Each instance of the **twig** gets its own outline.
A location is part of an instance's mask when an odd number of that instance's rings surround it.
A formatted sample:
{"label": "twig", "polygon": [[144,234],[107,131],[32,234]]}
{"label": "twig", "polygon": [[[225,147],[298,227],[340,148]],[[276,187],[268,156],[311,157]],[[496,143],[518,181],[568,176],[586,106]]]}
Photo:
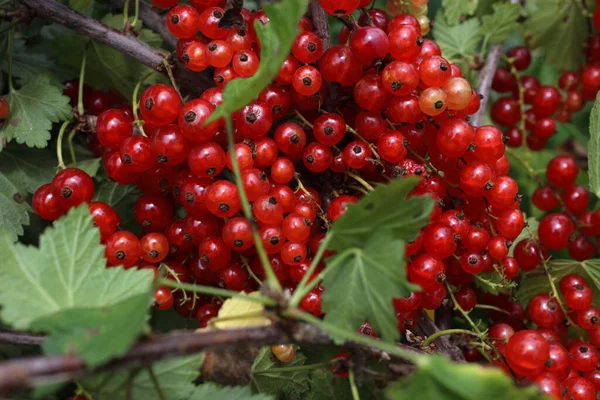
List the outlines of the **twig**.
{"label": "twig", "polygon": [[[327,333],[323,329],[307,323],[290,321],[285,321],[264,327],[251,327],[238,329],[212,330],[197,333],[181,331],[154,337],[149,341],[136,345],[126,354],[96,369],[86,368],[83,359],[75,355],[65,356],[42,356],[6,361],[0,364],[0,395],[12,390],[28,388],[37,385],[64,382],[92,374],[143,367],[157,361],[200,352],[208,349],[213,350],[255,347],[267,345],[292,343],[322,345],[332,345]],[[372,350],[369,345],[362,343],[347,343],[343,346],[352,349]],[[395,344],[398,348],[422,354],[420,350],[401,344]]]}
{"label": "twig", "polygon": [[309,11],[313,26],[315,32],[322,41],[323,51],[326,51],[331,45],[331,36],[329,27],[328,16],[324,10],[320,5],[318,0],[311,0],[309,6]]}
{"label": "twig", "polygon": [[480,108],[472,117],[470,123],[474,126],[480,126],[481,124],[486,110],[487,102],[489,98],[493,78],[502,55],[502,44],[495,44],[487,56],[485,64],[480,73],[477,89],[477,93],[481,96]]}
{"label": "twig", "polygon": [[0,343],[7,344],[33,345],[39,345],[43,342],[44,338],[43,336],[24,332],[12,331],[0,331]]}

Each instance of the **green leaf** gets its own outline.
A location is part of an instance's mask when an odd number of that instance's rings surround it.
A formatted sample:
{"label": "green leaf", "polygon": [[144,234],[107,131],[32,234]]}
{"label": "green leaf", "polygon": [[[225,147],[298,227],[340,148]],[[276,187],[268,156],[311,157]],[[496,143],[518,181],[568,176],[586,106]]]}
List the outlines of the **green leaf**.
{"label": "green leaf", "polygon": [[[84,49],[89,42],[88,53],[86,65],[86,83],[96,88],[103,89],[108,89],[112,88],[116,90],[127,99],[131,98],[132,93],[136,84],[140,80],[152,70],[130,57],[116,50],[104,45],[71,32],[67,32],[55,38],[52,44],[61,56],[56,59],[59,63],[76,68],[80,67]],[[148,29],[140,28],[138,39],[158,48],[163,43],[160,36]],[[100,22],[119,31],[123,28],[123,14],[108,14]],[[156,72],[144,82],[152,84],[162,75]]]}
{"label": "green leaf", "polygon": [[[76,162],[76,166],[72,161],[66,165],[69,167],[75,167],[80,169],[88,173],[91,177],[95,177],[99,170],[102,159],[96,156],[92,151],[85,147],[78,145],[73,144],[74,149]],[[66,142],[63,147],[63,156],[68,157],[67,159],[71,160],[71,156],[69,148]]]}
{"label": "green leaf", "polygon": [[386,391],[387,399],[392,400],[479,400],[483,399],[492,400],[540,400],[545,399],[534,386],[522,388],[517,388],[506,374],[500,368],[487,368],[477,364],[453,364],[443,356],[434,355],[427,357],[423,357],[419,363],[417,372],[390,386]]}
{"label": "green leaf", "polygon": [[11,114],[0,132],[0,139],[9,142],[14,139],[19,143],[32,147],[46,147],[50,138],[50,132],[52,124],[67,119],[71,117],[71,110],[68,97],[63,95],[61,88],[50,82],[50,77],[46,72],[35,76],[19,89],[11,91],[6,98],[10,104]]}
{"label": "green leaf", "polygon": [[[25,41],[20,39],[15,39],[13,43],[12,72],[13,76],[27,80],[45,71],[52,70],[55,68],[54,62],[49,59],[46,53],[39,52],[39,47],[37,52],[29,46],[26,47]],[[8,57],[5,57],[1,65],[4,71],[8,71]],[[5,35],[5,40],[0,40],[0,50],[5,45],[9,35]]]}
{"label": "green leaf", "polygon": [[330,249],[340,251],[354,247],[362,248],[372,234],[379,229],[389,229],[394,239],[409,241],[416,237],[419,229],[426,225],[429,221],[429,217],[434,205],[433,201],[429,196],[405,198],[415,186],[417,179],[397,179],[386,185],[379,186],[372,192],[363,197],[359,203],[349,205],[347,213],[338,219],[332,226],[333,237],[329,245]]}
{"label": "green leaf", "polygon": [[115,182],[104,181],[98,186],[96,188],[93,201],[102,201],[111,205],[121,218],[120,226],[124,229],[135,231],[141,229],[135,221],[133,217],[133,207],[137,198],[141,195],[140,189],[135,185],[121,185]]}
{"label": "green leaf", "polygon": [[433,27],[432,32],[436,42],[440,47],[445,58],[452,62],[457,62],[463,59],[469,59],[473,57],[477,51],[483,35],[481,31],[481,25],[478,19],[473,18],[451,27],[439,11],[435,18],[435,23]]}
{"label": "green leaf", "polygon": [[391,298],[407,296],[418,287],[407,282],[404,261],[404,242],[395,238],[383,226],[372,232],[363,248],[351,248],[328,259],[322,286],[326,288],[322,296],[322,306],[325,313],[325,321],[347,331],[355,331],[367,320],[371,323],[375,331],[380,332],[383,338],[390,341],[397,339],[399,335],[395,313]]}
{"label": "green leaf", "polygon": [[211,115],[207,123],[231,114],[240,109],[257,97],[260,93],[277,75],[281,66],[288,54],[299,30],[297,23],[306,10],[308,0],[283,0],[279,2],[263,4],[263,8],[270,20],[266,25],[262,25],[259,21],[255,21],[255,28],[261,45],[260,58],[261,62],[259,68],[253,76],[245,79],[236,79],[229,83],[223,93],[223,102]]}
{"label": "green leaf", "polygon": [[590,190],[598,197],[600,197],[600,92],[599,92],[590,115],[589,130],[590,136],[588,148],[588,169]]}
{"label": "green leaf", "polygon": [[543,0],[542,2],[528,1],[526,5],[530,16],[525,23],[525,33],[531,36],[530,45],[534,48],[542,47],[545,51],[546,61],[560,70],[576,70],[584,61],[584,53],[579,46],[565,46],[564,43],[583,43],[587,35],[587,28],[588,22],[580,10],[578,2],[558,0]]}
{"label": "green leaf", "polygon": [[459,1],[453,0],[442,0],[442,5],[447,22],[451,25],[456,25],[460,20],[461,15],[468,16],[473,15],[478,6],[478,0],[463,0]]}
{"label": "green leaf", "polygon": [[352,397],[347,379],[342,379],[336,375],[329,369],[318,369],[311,372],[310,377],[310,391],[308,394],[308,400],[347,400],[352,399]]}
{"label": "green leaf", "polygon": [[225,387],[220,387],[213,383],[207,382],[196,388],[188,400],[230,400],[234,399],[239,400],[274,400],[272,396],[265,394],[253,394],[251,388],[247,386]]}
{"label": "green leaf", "polygon": [[39,248],[12,243],[12,235],[4,231],[0,233],[0,258],[3,262],[3,266],[0,270],[0,281],[9,282],[0,293],[0,316],[3,321],[18,329],[27,329],[34,320],[72,308],[86,308],[111,306],[130,296],[147,293],[149,295],[153,276],[152,271],[120,268],[106,268],[106,261],[104,257],[104,246],[100,245],[100,237],[99,230],[93,226],[92,219],[87,204],[71,209],[67,215],[54,222],[53,228],[49,228],[41,235]]}
{"label": "green leaf", "polygon": [[0,176],[0,232],[11,243],[17,240],[17,236],[24,235],[23,225],[29,225],[30,221],[28,212],[30,208],[25,201],[23,194],[15,184],[5,174],[1,173]]}
{"label": "green leaf", "polygon": [[[288,397],[301,395],[309,390],[309,371],[297,371],[285,372],[284,368],[304,365],[306,361],[306,357],[301,353],[297,352],[293,360],[287,363],[282,363],[273,357],[270,346],[266,346],[261,349],[254,362],[251,369],[252,374],[253,384],[259,392],[270,394],[277,396],[284,394]],[[278,369],[275,371],[269,371],[273,369]]]}
{"label": "green leaf", "polygon": [[[549,260],[548,265],[552,272],[552,276],[556,285],[565,275],[573,273],[578,274],[586,278],[594,294],[593,306],[600,307],[600,259],[592,259],[579,262],[578,261],[565,259],[566,260]],[[542,293],[551,293],[551,288],[546,274],[543,269],[539,268],[524,275],[519,286],[517,294],[517,298],[524,308],[528,305],[529,301],[536,295]]]}
{"label": "green leaf", "polygon": [[493,4],[493,14],[482,16],[482,25],[481,30],[484,35],[486,35],[489,43],[499,43],[507,39],[517,27],[517,20],[520,15],[521,5],[506,2]]}
{"label": "green leaf", "polygon": [[[147,368],[139,369],[132,377],[135,370],[116,373],[107,373],[94,376],[81,381],[82,386],[92,394],[94,400],[161,400],[157,392]],[[162,391],[167,396],[167,400],[189,400],[192,393],[196,387],[193,382],[199,376],[199,370],[203,360],[203,353],[195,355],[157,362],[152,365],[152,369]],[[131,392],[131,397],[127,398],[127,389],[129,385]]]}
{"label": "green leaf", "polygon": [[93,2],[93,0],[69,0],[69,6],[75,10],[79,12],[82,12],[88,8]]}
{"label": "green leaf", "polygon": [[150,301],[149,294],[145,293],[128,297],[123,300],[109,306],[94,308],[75,308],[63,310],[55,314],[43,317],[34,321],[31,326],[31,330],[49,333],[42,346],[45,353],[54,355],[67,354],[75,352],[81,355],[89,367],[94,367],[126,352],[146,326],[147,312]]}

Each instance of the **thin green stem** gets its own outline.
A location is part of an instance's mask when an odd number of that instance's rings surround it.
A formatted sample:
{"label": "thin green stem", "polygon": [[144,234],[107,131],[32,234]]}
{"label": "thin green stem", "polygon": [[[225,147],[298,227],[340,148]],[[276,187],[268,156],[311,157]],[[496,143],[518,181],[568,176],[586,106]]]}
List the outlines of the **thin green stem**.
{"label": "thin green stem", "polygon": [[359,395],[357,386],[355,380],[354,372],[353,368],[349,368],[349,382],[351,390],[353,400],[360,400],[360,395]]}
{"label": "thin green stem", "polygon": [[319,363],[289,367],[275,368],[271,368],[267,370],[260,370],[251,372],[253,375],[260,374],[265,374],[277,372],[292,372],[309,371],[329,366],[337,362],[337,359],[330,360]]}
{"label": "thin green stem", "polygon": [[75,166],[76,169],[77,165],[75,150],[73,144],[73,139],[77,131],[76,129],[72,129],[68,136],[67,141],[73,166],[74,168]]}
{"label": "thin green stem", "polygon": [[373,186],[372,186],[361,177],[354,173],[350,171],[347,171],[346,173],[347,175],[355,180],[359,183],[369,191],[374,191],[374,190]]}
{"label": "thin green stem", "polygon": [[254,272],[249,265],[248,261],[244,256],[240,256],[241,260],[242,258],[242,263],[246,269],[249,275],[256,281],[259,286],[262,286],[263,284],[262,282]]}
{"label": "thin green stem", "polygon": [[448,330],[444,330],[438,331],[434,333],[425,340],[421,346],[422,347],[426,347],[428,346],[434,341],[438,338],[445,335],[456,334],[464,334],[474,336],[480,338],[480,335],[472,331],[464,329],[446,329]]}
{"label": "thin green stem", "polygon": [[58,163],[58,168],[62,170],[62,169],[66,169],[66,166],[64,162],[62,151],[62,143],[64,135],[65,132],[68,125],[70,124],[71,120],[66,120],[68,121],[64,121],[60,128],[57,140],[57,146],[56,151]]}
{"label": "thin green stem", "polygon": [[272,267],[253,219],[253,214],[244,188],[238,163],[235,154],[235,144],[232,120],[230,115],[226,115],[225,120],[227,131],[230,159],[232,164],[234,177],[240,199],[243,212],[245,216],[251,224],[251,228],[255,247],[262,264],[266,277],[266,281],[270,288],[280,293],[282,289],[281,285]]}
{"label": "thin green stem", "polygon": [[459,304],[456,300],[456,299],[449,284],[446,281],[446,285],[447,291],[450,296],[455,309],[458,310],[465,319],[470,324],[473,329],[477,333],[479,337],[483,337],[483,334],[479,328]]}
{"label": "thin green stem", "polygon": [[160,400],[166,400],[165,396],[151,365],[150,367],[147,367],[149,376],[150,376],[153,385],[157,393]]}
{"label": "thin green stem", "polygon": [[142,136],[147,137],[147,136],[143,128],[143,124],[139,119],[138,113],[139,109],[138,93],[142,84],[147,77],[148,75],[145,77],[137,83],[135,87],[133,92],[132,107],[134,118],[134,120],[137,124],[139,129]]}
{"label": "thin green stem", "polygon": [[509,311],[490,305],[482,304],[478,304],[474,307],[477,309],[491,310],[494,311],[508,315],[512,315]]}
{"label": "thin green stem", "polygon": [[13,52],[14,42],[15,28],[16,27],[12,26],[9,32],[8,49],[8,71],[7,69],[8,77],[9,92],[14,92],[15,90],[13,86],[12,77],[12,68]]}
{"label": "thin green stem", "polygon": [[140,0],[135,0],[134,16],[131,24],[132,28],[135,28],[136,23],[137,24],[139,17],[139,4]]}
{"label": "thin green stem", "polygon": [[[288,305],[293,308],[297,307],[303,298],[314,286],[311,286],[307,292],[306,287],[307,283],[320,262],[324,253],[326,250],[329,243],[333,237],[335,233],[331,232],[325,236],[325,237],[312,261],[310,266],[295,290],[293,295]],[[315,279],[316,283],[318,281]]]}
{"label": "thin green stem", "polygon": [[296,115],[300,118],[303,123],[312,129],[313,128],[313,124],[312,124],[297,110],[295,110]]}
{"label": "thin green stem", "polygon": [[81,63],[78,92],[78,96],[77,111],[79,116],[83,116],[85,112],[83,102],[83,91],[85,79],[85,73],[87,57],[87,49],[88,47],[86,43],[83,56]]}
{"label": "thin green stem", "polygon": [[301,311],[297,309],[294,309],[283,312],[285,316],[306,322],[318,327],[328,332],[333,336],[344,339],[348,341],[364,345],[390,354],[394,356],[419,365],[426,362],[426,357],[415,352],[396,346],[396,344],[364,335],[351,331],[344,330],[321,320],[310,314]]}
{"label": "thin green stem", "polygon": [[173,74],[171,67],[168,62],[166,58],[163,58],[162,62],[164,66],[170,81],[173,87],[178,94],[181,100],[184,101],[184,100],[180,92]]}
{"label": "thin green stem", "polygon": [[156,281],[157,285],[162,285],[173,288],[211,295],[235,298],[242,298],[249,301],[258,302],[267,305],[273,306],[277,304],[276,300],[261,296],[251,296],[242,292],[237,292],[224,289],[200,285],[184,283],[178,283],[169,279],[161,278]]}
{"label": "thin green stem", "polygon": [[123,8],[123,27],[125,28],[127,24],[128,19],[129,5],[129,0],[125,0]]}

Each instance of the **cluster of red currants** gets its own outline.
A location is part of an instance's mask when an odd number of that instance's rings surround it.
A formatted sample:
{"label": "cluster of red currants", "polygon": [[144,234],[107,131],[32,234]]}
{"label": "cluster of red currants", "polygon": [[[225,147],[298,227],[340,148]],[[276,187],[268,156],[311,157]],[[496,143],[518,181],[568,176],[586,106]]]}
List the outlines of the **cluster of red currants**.
{"label": "cluster of red currants", "polygon": [[544,394],[556,399],[594,400],[600,387],[600,372],[597,368],[598,360],[598,352],[597,348],[600,344],[600,310],[592,307],[593,293],[587,281],[579,275],[569,273],[560,280],[560,292],[568,308],[569,321],[587,332],[590,341],[584,341],[581,335],[577,338],[568,336],[563,307],[556,298],[550,296],[546,293],[536,295],[529,303],[527,313],[528,319],[537,326],[537,330],[516,328],[514,324],[500,323],[491,326],[488,332],[488,338],[499,354],[492,354],[494,363],[524,382],[536,384]]}

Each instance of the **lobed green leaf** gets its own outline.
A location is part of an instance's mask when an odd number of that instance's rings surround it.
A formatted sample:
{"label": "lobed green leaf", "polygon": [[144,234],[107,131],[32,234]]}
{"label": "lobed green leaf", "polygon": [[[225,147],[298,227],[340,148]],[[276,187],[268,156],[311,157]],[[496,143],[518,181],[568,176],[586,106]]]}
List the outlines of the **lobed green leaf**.
{"label": "lobed green leaf", "polygon": [[432,29],[432,34],[440,48],[445,58],[452,62],[457,62],[464,59],[470,59],[476,54],[483,36],[479,20],[474,18],[467,20],[457,25],[451,26],[439,11],[435,18],[435,23]]}
{"label": "lobed green leaf", "polygon": [[279,361],[273,356],[270,346],[266,346],[261,349],[254,362],[251,369],[253,386],[261,393],[271,394],[277,397],[281,395],[288,397],[301,395],[309,390],[309,371],[291,371],[279,370],[284,368],[304,365],[306,361],[306,357],[301,353],[297,352],[293,360],[287,363],[283,363]]}
{"label": "lobed green leaf", "polygon": [[197,387],[189,398],[189,400],[229,400],[233,399],[240,400],[273,400],[274,398],[270,395],[261,393],[259,394],[253,394],[251,388],[247,386],[238,386],[232,387],[228,386],[224,387],[220,387],[213,383],[207,382]]}
{"label": "lobed green leaf", "polygon": [[589,127],[589,131],[590,135],[589,144],[587,148],[588,152],[588,169],[590,190],[598,197],[600,197],[600,104],[600,92],[596,98],[594,105],[590,114]]}
{"label": "lobed green leaf", "polygon": [[442,0],[442,5],[445,17],[449,25],[456,25],[460,20],[461,16],[468,16],[472,15],[476,10],[478,6],[479,0],[464,0],[460,1],[452,0]]}
{"label": "lobed green leaf", "polygon": [[507,39],[518,26],[517,20],[520,15],[521,9],[521,4],[505,3],[495,3],[493,6],[493,14],[482,16],[482,24],[481,31],[487,38],[489,43],[499,43]]}

